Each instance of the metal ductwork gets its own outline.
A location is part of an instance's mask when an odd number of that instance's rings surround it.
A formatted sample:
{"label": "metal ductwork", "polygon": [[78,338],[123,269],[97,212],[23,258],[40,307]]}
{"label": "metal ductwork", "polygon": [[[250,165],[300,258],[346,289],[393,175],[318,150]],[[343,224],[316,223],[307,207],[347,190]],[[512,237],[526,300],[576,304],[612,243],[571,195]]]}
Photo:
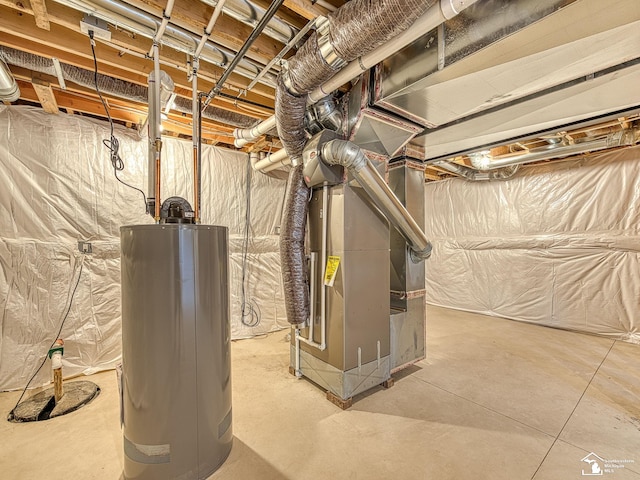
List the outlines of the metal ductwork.
{"label": "metal ductwork", "polygon": [[[159,20],[153,15],[139,9],[114,0],[55,0],[56,2],[77,10],[94,16],[115,25],[148,38],[153,39],[160,24]],[[162,38],[162,43],[193,56],[199,43],[201,36],[176,26],[168,24]],[[201,59],[223,68],[230,63],[235,56],[233,52],[207,41],[200,55]],[[246,77],[252,79],[260,73],[262,67],[253,62],[245,59],[238,63],[236,73]],[[275,85],[275,75],[268,73],[262,77],[261,82],[272,87]]]}
{"label": "metal ductwork", "polygon": [[13,75],[4,61],[0,57],[0,100],[8,102],[15,102],[20,96],[20,91],[16,81]]}
{"label": "metal ductwork", "polygon": [[519,165],[508,166],[498,169],[486,171],[482,171],[477,169],[471,168],[467,166],[444,160],[432,162],[432,165],[436,166],[455,174],[461,176],[467,180],[472,181],[504,180],[512,177],[519,170]]}
{"label": "metal ductwork", "polygon": [[[369,69],[418,39],[431,29],[454,17],[461,11],[474,4],[478,0],[440,0],[438,8],[428,8],[425,13],[414,21],[409,28],[393,36],[389,40],[355,59],[329,79],[315,87],[308,95],[308,103],[316,102]],[[259,129],[249,130],[238,130],[234,132],[236,147],[242,147],[275,126],[275,116],[272,116],[259,125]]]}
{"label": "metal ductwork", "polygon": [[373,1],[367,0],[352,0],[328,15],[327,19],[317,23],[317,30],[288,62],[287,67],[279,76],[276,94],[276,125],[285,149],[295,167],[290,173],[280,246],[288,322],[301,325],[307,321],[309,314],[309,298],[306,279],[304,249],[304,233],[308,206],[307,201],[309,190],[302,178],[301,157],[305,142],[304,119],[308,93],[331,77],[349,62],[369,52],[405,30],[436,1],[404,0]]}
{"label": "metal ductwork", "polygon": [[625,129],[600,138],[583,140],[572,144],[562,143],[551,143],[547,146],[533,149],[521,154],[511,154],[492,158],[488,152],[481,152],[468,155],[473,167],[484,171],[497,169],[539,161],[562,158],[616,147],[633,145],[638,142],[638,130],[632,129]]}
{"label": "metal ductwork", "polygon": [[[97,80],[99,90],[109,95],[140,103],[147,103],[148,92],[147,87],[104,75],[98,73]],[[8,47],[0,46],[0,58],[9,64],[50,75],[57,76],[53,61],[47,58],[13,49]],[[202,117],[227,124],[245,128],[250,127],[257,122],[254,118],[210,106],[202,112]],[[95,89],[94,72],[66,64],[60,63],[63,79],[84,87]],[[178,112],[192,114],[191,103],[189,99],[179,97],[174,100],[173,108]]]}
{"label": "metal ductwork", "polygon": [[602,121],[609,114],[616,119],[638,109],[638,95],[628,94],[636,91],[640,69],[637,46],[640,41],[640,13],[634,0],[617,0],[615,6],[595,0],[493,0],[476,3],[458,16],[435,29],[424,30],[423,36],[375,68],[376,82],[374,104],[428,128],[412,140],[413,145],[424,148],[424,160],[441,160],[482,150],[563,129],[567,130],[591,119]]}
{"label": "metal ductwork", "polygon": [[306,140],[304,130],[304,116],[306,108],[306,95],[331,77],[349,62],[373,50],[406,29],[436,1],[402,0],[393,0],[373,2],[369,0],[352,0],[328,16],[325,20],[317,22],[317,30],[301,48],[295,56],[288,61],[287,66],[279,76],[276,94],[276,122],[279,135],[294,165],[298,163]]}
{"label": "metal ductwork", "polygon": [[393,192],[371,162],[367,158],[359,147],[353,143],[343,140],[332,140],[319,146],[318,152],[322,160],[329,165],[339,165],[345,167],[368,195],[375,207],[380,210],[383,214],[405,239],[410,247],[412,260],[417,263],[429,257],[432,250],[432,246],[423,231]]}

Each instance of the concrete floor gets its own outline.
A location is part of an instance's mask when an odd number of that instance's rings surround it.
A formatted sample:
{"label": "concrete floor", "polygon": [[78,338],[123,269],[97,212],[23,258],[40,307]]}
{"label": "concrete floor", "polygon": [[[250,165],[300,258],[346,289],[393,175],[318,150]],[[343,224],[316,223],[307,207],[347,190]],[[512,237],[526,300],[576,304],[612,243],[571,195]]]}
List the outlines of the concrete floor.
{"label": "concrete floor", "polygon": [[[228,460],[210,479],[258,480],[349,479],[519,480],[578,479],[592,470],[582,459],[592,451],[603,459],[620,461],[602,473],[616,480],[640,479],[640,347],[612,340],[433,307],[428,308],[428,359],[396,376],[396,385],[388,390],[378,388],[357,397],[352,408],[343,412],[326,400],[323,392],[308,381],[296,379],[288,373],[288,346],[285,332],[233,343],[234,448]],[[122,470],[122,442],[115,372],[105,372],[88,378],[101,386],[102,394],[88,406],[64,417],[33,424],[14,424],[0,420],[0,480],[55,478],[119,480]],[[5,416],[17,399],[18,392],[0,393],[0,411]]]}

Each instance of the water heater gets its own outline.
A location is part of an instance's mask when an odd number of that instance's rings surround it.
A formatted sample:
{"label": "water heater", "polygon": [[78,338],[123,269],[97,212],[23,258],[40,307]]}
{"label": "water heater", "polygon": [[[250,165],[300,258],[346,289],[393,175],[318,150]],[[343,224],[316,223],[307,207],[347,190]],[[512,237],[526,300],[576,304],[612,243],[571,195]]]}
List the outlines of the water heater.
{"label": "water heater", "polygon": [[231,450],[232,432],[228,260],[228,232],[226,227],[189,224],[157,224],[121,227],[122,323],[123,359],[122,388],[122,415],[124,439],[124,478],[128,480],[205,479],[223,463]]}

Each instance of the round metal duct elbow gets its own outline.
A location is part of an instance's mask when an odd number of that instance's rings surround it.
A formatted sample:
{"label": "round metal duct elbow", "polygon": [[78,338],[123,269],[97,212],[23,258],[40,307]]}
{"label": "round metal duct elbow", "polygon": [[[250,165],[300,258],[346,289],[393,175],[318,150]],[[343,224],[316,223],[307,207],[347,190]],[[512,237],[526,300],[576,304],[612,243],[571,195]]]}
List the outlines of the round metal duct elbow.
{"label": "round metal duct elbow", "polygon": [[0,100],[8,102],[13,102],[19,99],[21,93],[14,76],[12,74],[4,60],[0,59]]}

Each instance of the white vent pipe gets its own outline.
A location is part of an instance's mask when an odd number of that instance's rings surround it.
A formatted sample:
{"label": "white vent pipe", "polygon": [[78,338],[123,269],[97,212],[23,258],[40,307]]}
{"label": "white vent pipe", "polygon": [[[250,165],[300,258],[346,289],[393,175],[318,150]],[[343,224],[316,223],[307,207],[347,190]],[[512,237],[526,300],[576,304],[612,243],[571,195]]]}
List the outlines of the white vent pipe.
{"label": "white vent pipe", "polygon": [[488,171],[483,171],[463,165],[444,160],[431,163],[434,165],[471,181],[505,180],[515,175],[519,168],[519,165],[514,165]]}
{"label": "white vent pipe", "polygon": [[20,96],[20,91],[15,78],[5,62],[0,58],[0,100],[8,102],[15,102]]}
{"label": "white vent pipe", "polygon": [[267,172],[278,168],[282,166],[291,163],[285,163],[289,158],[287,154],[284,148],[272,154],[267,156],[263,159],[256,162],[252,165],[254,170],[258,171]]}
{"label": "white vent pipe", "polygon": [[[223,10],[225,14],[247,25],[254,27],[260,19],[264,17],[266,10],[246,0],[227,0]],[[286,43],[297,34],[296,29],[280,19],[273,17],[269,22],[264,30],[266,35],[282,43]],[[204,4],[217,7],[221,0],[202,0]]]}
{"label": "white vent pipe", "polygon": [[603,137],[592,140],[583,141],[572,144],[551,144],[547,146],[530,150],[526,153],[493,157],[484,153],[470,154],[469,158],[473,167],[479,170],[493,170],[509,166],[518,165],[539,161],[568,157],[572,155],[576,155],[622,146],[627,146],[635,144],[638,140],[638,130],[625,129]]}

